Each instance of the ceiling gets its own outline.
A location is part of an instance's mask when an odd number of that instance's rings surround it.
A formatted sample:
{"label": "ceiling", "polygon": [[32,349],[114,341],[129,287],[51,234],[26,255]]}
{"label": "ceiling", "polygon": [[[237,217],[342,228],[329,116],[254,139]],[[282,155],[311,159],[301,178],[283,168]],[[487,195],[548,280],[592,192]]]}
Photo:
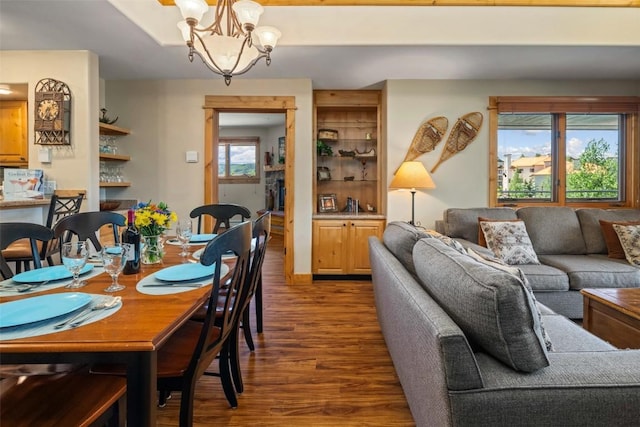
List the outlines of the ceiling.
{"label": "ceiling", "polygon": [[[517,7],[333,6],[273,7],[266,7],[260,24],[277,26],[284,34],[272,57],[270,68],[261,62],[244,76],[233,78],[311,78],[314,89],[354,89],[380,87],[386,79],[640,79],[640,8],[534,7]],[[177,7],[163,7],[155,0],[0,0],[0,50],[91,50],[99,56],[101,78],[107,80],[136,79],[219,79],[199,63],[188,63],[187,51],[174,24],[181,19]]]}

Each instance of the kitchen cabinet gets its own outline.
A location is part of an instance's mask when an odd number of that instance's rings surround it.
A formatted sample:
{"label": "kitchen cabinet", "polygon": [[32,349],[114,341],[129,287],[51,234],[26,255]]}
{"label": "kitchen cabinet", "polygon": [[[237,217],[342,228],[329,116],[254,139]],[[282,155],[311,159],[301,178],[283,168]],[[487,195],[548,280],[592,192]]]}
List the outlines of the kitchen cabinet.
{"label": "kitchen cabinet", "polygon": [[371,235],[382,239],[385,223],[385,219],[361,219],[345,217],[341,219],[318,219],[313,221],[312,272],[319,275],[364,275],[371,274],[368,247],[368,240]]}
{"label": "kitchen cabinet", "polygon": [[27,101],[0,101],[0,166],[28,167],[28,154]]}

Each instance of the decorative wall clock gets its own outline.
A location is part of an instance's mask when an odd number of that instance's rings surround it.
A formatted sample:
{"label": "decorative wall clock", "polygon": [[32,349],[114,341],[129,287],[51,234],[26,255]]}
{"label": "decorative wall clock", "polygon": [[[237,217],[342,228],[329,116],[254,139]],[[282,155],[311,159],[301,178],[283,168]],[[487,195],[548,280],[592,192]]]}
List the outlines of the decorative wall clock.
{"label": "decorative wall clock", "polygon": [[35,143],[43,145],[71,145],[70,134],[71,100],[71,94],[68,86],[63,82],[50,78],[40,80],[36,85],[35,90],[35,122],[34,126],[35,136]]}

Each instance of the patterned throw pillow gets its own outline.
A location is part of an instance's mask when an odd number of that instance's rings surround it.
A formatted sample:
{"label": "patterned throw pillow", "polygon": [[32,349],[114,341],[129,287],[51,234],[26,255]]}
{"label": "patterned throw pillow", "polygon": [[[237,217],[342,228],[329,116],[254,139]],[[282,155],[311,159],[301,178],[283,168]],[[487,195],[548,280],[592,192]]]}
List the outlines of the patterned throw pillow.
{"label": "patterned throw pillow", "polygon": [[553,351],[553,345],[549,336],[544,326],[542,315],[539,309],[536,298],[525,274],[519,268],[508,265],[496,258],[488,258],[475,251],[471,248],[467,248],[467,253],[477,261],[489,266],[508,273],[514,276],[521,281],[529,296],[532,300],[535,306],[540,326],[542,337],[547,351]]}
{"label": "patterned throw pillow", "polygon": [[626,257],[618,236],[613,227],[614,224],[625,225],[640,225],[640,222],[636,221],[611,221],[599,220],[602,232],[607,248],[609,258],[621,259],[625,259]]}
{"label": "patterned throw pillow", "polygon": [[627,260],[630,264],[635,266],[640,267],[640,225],[627,225],[613,224],[613,227],[619,238]]}
{"label": "patterned throw pillow", "polygon": [[506,263],[511,265],[530,264],[540,264],[529,237],[523,221],[480,221],[480,226],[485,236],[487,243],[487,247],[492,250],[497,257]]}

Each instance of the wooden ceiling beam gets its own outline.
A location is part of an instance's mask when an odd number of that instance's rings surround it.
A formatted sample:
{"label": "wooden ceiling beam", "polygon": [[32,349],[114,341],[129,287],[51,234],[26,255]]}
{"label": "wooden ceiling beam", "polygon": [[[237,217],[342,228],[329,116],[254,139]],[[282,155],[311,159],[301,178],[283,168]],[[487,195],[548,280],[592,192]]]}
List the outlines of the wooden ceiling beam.
{"label": "wooden ceiling beam", "polygon": [[[257,0],[263,6],[503,6],[554,7],[640,7],[640,0]],[[165,6],[171,6],[175,5],[174,0],[158,0],[159,3]],[[217,0],[206,0],[209,5],[215,5]]]}

